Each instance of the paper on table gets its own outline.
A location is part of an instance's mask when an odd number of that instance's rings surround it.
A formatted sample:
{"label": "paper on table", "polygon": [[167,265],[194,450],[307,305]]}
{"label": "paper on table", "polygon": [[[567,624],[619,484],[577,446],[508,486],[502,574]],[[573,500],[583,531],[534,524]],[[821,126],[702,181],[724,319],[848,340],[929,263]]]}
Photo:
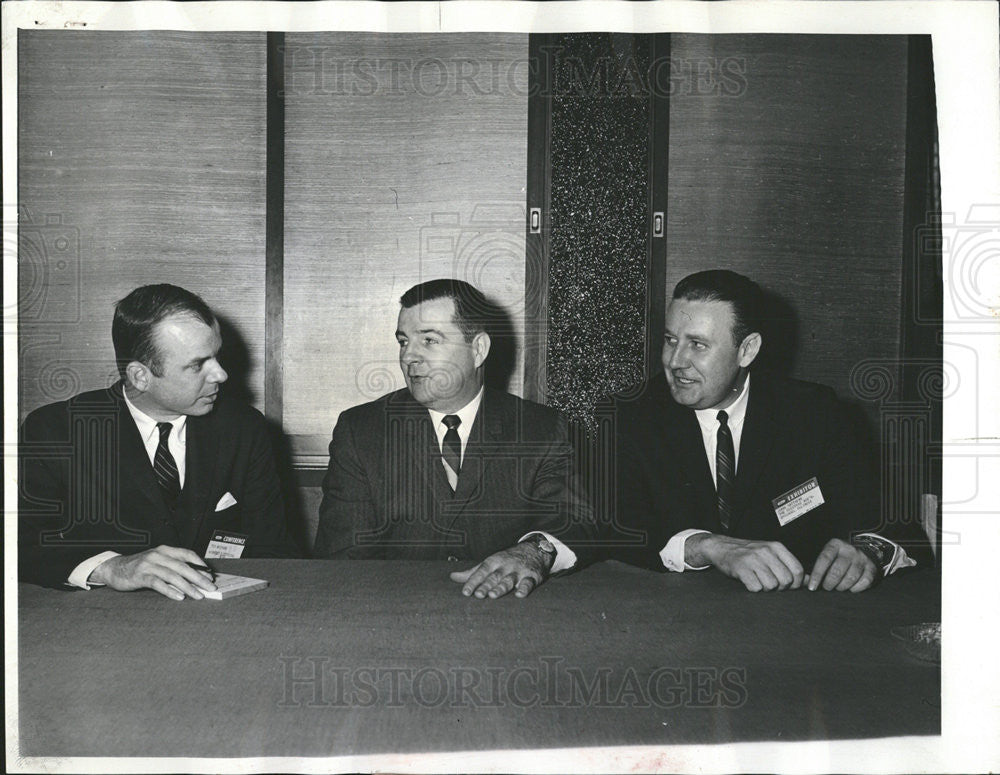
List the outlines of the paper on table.
{"label": "paper on table", "polygon": [[216,591],[203,591],[204,597],[208,599],[219,600],[253,592],[267,587],[269,582],[265,580],[223,573],[217,573],[215,579]]}

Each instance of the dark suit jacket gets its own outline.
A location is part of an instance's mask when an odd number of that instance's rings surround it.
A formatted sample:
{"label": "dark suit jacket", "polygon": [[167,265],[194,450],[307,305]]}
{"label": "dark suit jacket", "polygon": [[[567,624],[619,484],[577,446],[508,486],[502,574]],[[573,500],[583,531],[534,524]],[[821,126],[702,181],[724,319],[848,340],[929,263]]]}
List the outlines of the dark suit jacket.
{"label": "dark suit jacket", "polygon": [[[659,553],[671,536],[686,528],[699,528],[740,538],[781,541],[808,570],[827,541],[835,536],[848,541],[854,532],[879,529],[878,474],[858,424],[830,389],[818,384],[782,379],[755,370],[751,376],[747,409],[739,448],[734,513],[728,532],[723,529],[717,518],[716,492],[695,412],[674,402],[662,373],[630,397],[615,399],[615,446],[618,478],[617,529],[609,532],[609,539],[625,542],[623,527],[645,533],[645,541],[610,548],[611,557],[664,571]],[[825,503],[781,527],[771,501],[813,478],[817,478]]]}
{"label": "dark suit jacket", "polygon": [[457,490],[453,495],[442,465],[438,443],[427,409],[415,401],[406,388],[342,412],[334,429],[315,548],[316,556],[338,558],[452,559],[476,563],[494,552],[510,547],[531,530],[546,530],[574,550],[581,565],[593,550],[594,531],[591,513],[572,474],[572,457],[565,423],[556,411],[487,387],[467,444]]}
{"label": "dark suit jacket", "polygon": [[[187,418],[185,484],[174,510],[169,509],[162,497],[138,429],[125,404],[119,384],[109,389],[87,392],[33,411],[22,424],[19,452],[21,483],[19,494],[19,579],[59,588],[78,563],[107,549],[130,555],[162,544],[188,548],[203,556],[213,530],[221,529],[249,536],[243,556],[294,556],[298,553],[289,539],[271,445],[262,416],[254,409],[220,398],[211,413]],[[217,513],[214,508],[228,491],[238,503]]]}

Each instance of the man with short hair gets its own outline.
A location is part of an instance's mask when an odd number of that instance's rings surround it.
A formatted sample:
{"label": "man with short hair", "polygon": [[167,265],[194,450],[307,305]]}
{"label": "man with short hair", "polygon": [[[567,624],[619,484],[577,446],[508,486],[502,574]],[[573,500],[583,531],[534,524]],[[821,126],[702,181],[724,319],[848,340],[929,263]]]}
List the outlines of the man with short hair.
{"label": "man with short hair", "polygon": [[862,592],[882,576],[914,563],[902,548],[873,533],[862,532],[878,525],[878,479],[853,420],[830,388],[750,370],[762,347],[762,292],[754,282],[729,270],[710,270],[687,276],[676,285],[667,313],[662,360],[665,372],[649,381],[640,392],[615,400],[618,526],[646,533],[644,544],[614,548],[612,556],[658,570],[684,571],[713,567],[743,583],[751,591],[799,588]]}
{"label": "man with short hair", "polygon": [[123,591],[150,588],[173,599],[198,598],[215,588],[203,556],[294,556],[298,553],[288,536],[272,450],[262,415],[252,408],[224,400],[219,390],[229,376],[218,361],[221,339],[217,318],[199,296],[176,286],[164,284],[139,287],[115,305],[112,334],[121,381],[108,389],[86,392],[31,412],[22,425],[19,455],[21,470],[19,509],[19,579],[51,587],[88,589],[97,584]]}
{"label": "man with short hair", "polygon": [[594,536],[592,515],[573,477],[566,424],[556,411],[484,386],[484,372],[491,345],[491,330],[499,312],[473,285],[442,278],[417,285],[402,295],[396,333],[405,388],[342,412],[334,428],[314,554],[341,559],[439,559],[478,563],[471,569],[451,576],[463,585],[463,594],[495,599],[511,591],[522,598],[550,575],[578,566]]}

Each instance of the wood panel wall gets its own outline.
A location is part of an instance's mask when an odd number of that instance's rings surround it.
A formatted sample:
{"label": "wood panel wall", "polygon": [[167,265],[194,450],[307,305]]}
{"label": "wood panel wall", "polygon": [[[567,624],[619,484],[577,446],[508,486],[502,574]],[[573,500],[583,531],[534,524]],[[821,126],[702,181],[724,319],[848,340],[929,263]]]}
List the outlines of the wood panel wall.
{"label": "wood panel wall", "polygon": [[[897,358],[899,351],[906,134],[907,40],[906,36],[708,35],[673,34],[672,55],[681,79],[670,100],[670,130],[666,289],[668,297],[677,281],[692,271],[716,267],[732,268],[753,278],[778,297],[772,309],[785,318],[778,326],[788,339],[771,341],[773,357],[794,376],[829,384],[845,397],[851,397],[850,371],[863,358]],[[725,82],[695,75],[700,71],[731,73]]]}
{"label": "wood panel wall", "polygon": [[[354,33],[295,34],[285,36],[285,195],[284,378],[283,423],[298,456],[311,455],[323,466],[330,433],[341,410],[403,386],[394,335],[400,295],[415,283],[443,276],[470,281],[512,312],[514,327],[522,340],[525,277],[524,222],[527,117],[528,35],[476,34],[441,35]],[[507,387],[517,394],[523,390],[523,356],[517,354]]]}
{"label": "wood panel wall", "polygon": [[200,293],[226,323],[225,357],[236,388],[242,388],[259,408],[263,406],[264,262],[265,45],[263,33],[217,33],[22,31],[19,35],[19,196],[21,220],[19,379],[21,419],[37,406],[113,382],[116,376],[110,332],[114,302],[142,283],[171,282]]}

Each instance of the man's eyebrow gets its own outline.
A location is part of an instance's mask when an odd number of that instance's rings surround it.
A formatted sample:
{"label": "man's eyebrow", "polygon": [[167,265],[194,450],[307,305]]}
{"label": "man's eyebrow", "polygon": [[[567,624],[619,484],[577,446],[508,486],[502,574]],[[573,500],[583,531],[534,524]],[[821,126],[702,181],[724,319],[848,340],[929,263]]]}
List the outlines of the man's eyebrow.
{"label": "man's eyebrow", "polygon": [[202,357],[197,357],[193,358],[189,361],[187,365],[192,366],[196,365],[198,366],[202,365],[209,360],[215,356],[204,356]]}

